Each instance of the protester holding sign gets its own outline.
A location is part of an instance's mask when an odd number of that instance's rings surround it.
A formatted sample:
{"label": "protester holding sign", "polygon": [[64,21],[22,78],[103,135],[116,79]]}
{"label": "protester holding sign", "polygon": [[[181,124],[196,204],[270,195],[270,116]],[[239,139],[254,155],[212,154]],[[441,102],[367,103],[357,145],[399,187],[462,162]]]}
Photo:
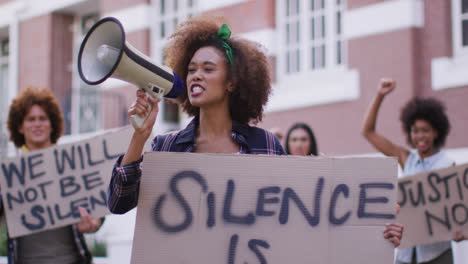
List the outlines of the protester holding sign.
{"label": "protester holding sign", "polygon": [[[82,221],[77,224],[36,233],[8,240],[8,263],[68,263],[72,264],[81,263],[91,263],[92,256],[86,246],[83,233],[94,233],[99,229],[104,219],[93,219],[84,208],[78,208],[81,215]],[[10,134],[10,138],[19,149],[24,153],[49,147],[56,143],[63,131],[63,119],[59,104],[57,100],[49,89],[39,89],[30,87],[25,90],[15,99],[10,107],[7,122]],[[0,214],[3,214],[4,209],[0,202]]]}
{"label": "protester holding sign", "polygon": [[[180,131],[156,136],[153,141],[153,151],[255,154],[282,155],[286,154],[277,138],[271,132],[255,127],[249,126],[248,123],[261,121],[265,105],[271,92],[270,73],[267,58],[257,43],[239,38],[230,38],[230,28],[213,17],[201,16],[192,18],[178,26],[175,33],[170,37],[166,52],[166,64],[185,80],[185,91],[179,98],[185,112],[194,117],[188,126]],[[149,112],[148,118],[140,128],[135,128],[127,153],[119,158],[115,164],[109,189],[108,205],[111,212],[122,214],[137,206],[140,185],[142,154],[143,145],[150,135],[158,112],[158,101],[146,96],[143,91],[137,91],[137,101],[130,108],[127,114],[144,116]],[[389,226],[385,235],[397,246],[403,230]],[[147,100],[153,108],[149,110]]]}
{"label": "protester holding sign", "polygon": [[[450,129],[450,124],[445,112],[445,107],[441,102],[433,98],[415,98],[411,100],[403,107],[400,118],[409,144],[416,149],[411,151],[404,147],[397,146],[375,130],[377,115],[378,111],[385,96],[395,89],[396,85],[395,80],[389,79],[381,79],[378,91],[365,116],[362,131],[363,136],[375,147],[385,155],[397,157],[399,163],[403,169],[405,175],[410,175],[429,170],[435,170],[451,166],[455,163],[440,149],[444,144]],[[452,251],[450,242],[442,242],[432,244],[419,246],[412,248],[398,250],[396,263],[453,263]],[[457,232],[454,239],[459,240],[465,237]]]}

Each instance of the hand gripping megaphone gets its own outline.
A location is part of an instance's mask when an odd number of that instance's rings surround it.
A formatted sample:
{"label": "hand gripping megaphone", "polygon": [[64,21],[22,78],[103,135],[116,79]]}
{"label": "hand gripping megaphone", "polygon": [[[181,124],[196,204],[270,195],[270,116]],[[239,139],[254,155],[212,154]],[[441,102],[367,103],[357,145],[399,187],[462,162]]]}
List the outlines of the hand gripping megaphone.
{"label": "hand gripping megaphone", "polygon": [[[183,81],[169,67],[157,64],[151,61],[151,59],[126,42],[124,29],[120,21],[112,17],[107,17],[100,20],[94,24],[86,35],[80,47],[78,58],[78,71],[81,78],[84,82],[90,85],[94,85],[99,84],[111,77],[125,81],[144,89],[149,96],[161,99],[163,96],[167,98],[176,98],[182,93],[184,86]],[[143,117],[136,115],[131,116],[132,122],[135,127],[140,127],[147,116]]]}

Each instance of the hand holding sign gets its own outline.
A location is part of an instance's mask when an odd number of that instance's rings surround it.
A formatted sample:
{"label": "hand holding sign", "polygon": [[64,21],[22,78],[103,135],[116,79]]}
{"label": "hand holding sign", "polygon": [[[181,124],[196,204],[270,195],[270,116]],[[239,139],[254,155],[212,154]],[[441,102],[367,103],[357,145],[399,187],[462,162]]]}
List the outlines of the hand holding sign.
{"label": "hand holding sign", "polygon": [[91,217],[88,213],[85,208],[81,207],[78,207],[79,212],[82,220],[78,225],[78,231],[82,233],[93,233],[97,231],[100,228],[101,224],[101,219],[95,219]]}
{"label": "hand holding sign", "polygon": [[393,243],[395,247],[398,247],[402,238],[403,230],[404,229],[402,224],[398,223],[393,223],[389,224],[386,224],[386,228],[384,232],[384,237],[389,240]]}
{"label": "hand holding sign", "polygon": [[465,235],[464,234],[461,229],[457,228],[455,231],[453,240],[457,242],[461,242],[460,241],[468,239],[468,237]]}

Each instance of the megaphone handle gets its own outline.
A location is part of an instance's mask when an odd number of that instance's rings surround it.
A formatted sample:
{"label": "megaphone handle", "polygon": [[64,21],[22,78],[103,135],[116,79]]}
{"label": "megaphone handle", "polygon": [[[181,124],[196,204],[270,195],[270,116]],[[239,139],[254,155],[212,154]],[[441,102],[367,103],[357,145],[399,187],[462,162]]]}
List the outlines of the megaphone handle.
{"label": "megaphone handle", "polygon": [[146,115],[143,117],[141,117],[138,115],[137,114],[131,115],[131,119],[132,125],[136,128],[141,128],[142,125],[144,121],[145,121],[152,109],[152,105],[148,102],[149,107],[147,115]]}
{"label": "megaphone handle", "polygon": [[[147,87],[143,87],[143,91],[144,89],[146,93],[146,96],[152,96],[153,98],[157,98],[161,100],[164,94],[164,90],[163,88],[159,88],[155,85],[151,83],[148,83]],[[147,101],[149,106],[148,113],[146,116],[142,117],[136,114],[131,116],[132,123],[135,128],[141,128],[142,125],[144,121],[145,121],[152,109],[152,106],[149,100]]]}

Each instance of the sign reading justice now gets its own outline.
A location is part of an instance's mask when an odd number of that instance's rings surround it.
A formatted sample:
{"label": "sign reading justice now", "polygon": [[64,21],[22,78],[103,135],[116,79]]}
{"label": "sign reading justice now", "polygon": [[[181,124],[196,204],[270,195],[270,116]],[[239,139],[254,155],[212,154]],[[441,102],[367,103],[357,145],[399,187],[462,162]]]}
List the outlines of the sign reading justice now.
{"label": "sign reading justice now", "polygon": [[392,158],[324,158],[248,155],[211,154],[153,152],[145,154],[139,197],[132,256],[132,263],[196,263],[327,263],[332,264],[351,263],[393,263],[393,245],[383,237],[384,224],[395,221],[396,199],[397,161]]}
{"label": "sign reading justice now", "polygon": [[79,222],[81,218],[78,210],[78,206],[84,207],[95,218],[101,217],[109,213],[106,205],[107,195],[107,190],[110,179],[112,168],[118,156],[125,152],[127,145],[121,142],[128,142],[133,128],[127,127],[86,140],[74,143],[55,146],[43,150],[30,152],[15,158],[1,160],[0,177],[0,183],[3,202],[10,237],[16,237],[63,226]]}
{"label": "sign reading justice now", "polygon": [[401,210],[397,217],[398,222],[404,225],[404,233],[400,247],[409,247],[443,241],[449,241],[453,239],[454,233],[457,229],[464,231],[464,235],[468,233],[468,164],[464,164],[444,169],[419,173],[411,176],[400,178],[398,181],[398,202],[401,206]]}

